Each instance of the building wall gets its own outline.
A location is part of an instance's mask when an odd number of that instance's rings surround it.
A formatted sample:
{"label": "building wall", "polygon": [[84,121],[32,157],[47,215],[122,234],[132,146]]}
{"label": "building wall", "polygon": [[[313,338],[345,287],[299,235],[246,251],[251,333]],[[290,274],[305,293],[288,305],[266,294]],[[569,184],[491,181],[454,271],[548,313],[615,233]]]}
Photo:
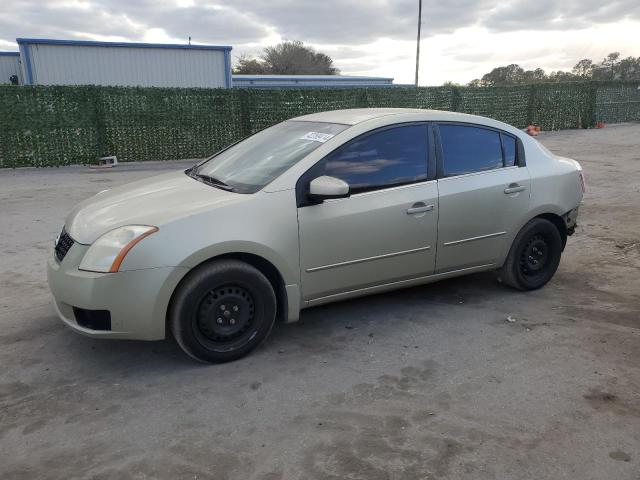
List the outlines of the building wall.
{"label": "building wall", "polygon": [[233,86],[239,88],[292,88],[315,87],[387,87],[396,86],[392,83],[394,78],[380,77],[350,76],[336,75],[233,75]]}
{"label": "building wall", "polygon": [[22,84],[22,74],[20,66],[20,58],[18,53],[8,52],[0,52],[0,84],[9,84],[11,83],[9,79],[12,75],[17,75],[20,84]]}
{"label": "building wall", "polygon": [[25,83],[47,85],[104,85],[170,87],[197,87],[210,88],[230,86],[230,47],[178,46],[160,46],[149,44],[116,44],[104,42],[39,41],[19,40]]}

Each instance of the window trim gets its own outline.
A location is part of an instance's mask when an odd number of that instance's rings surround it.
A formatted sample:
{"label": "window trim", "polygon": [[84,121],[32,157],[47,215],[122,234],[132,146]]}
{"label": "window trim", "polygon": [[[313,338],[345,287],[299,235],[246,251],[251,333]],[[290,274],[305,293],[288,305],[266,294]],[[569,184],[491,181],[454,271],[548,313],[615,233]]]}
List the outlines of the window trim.
{"label": "window trim", "polygon": [[[519,148],[518,144],[519,138],[514,135],[508,133],[500,130],[500,136],[501,144],[503,159],[503,168],[507,168],[509,167],[516,166],[520,167],[519,160]],[[514,153],[515,157],[513,165],[506,165],[506,154],[504,138],[509,137],[515,139],[515,149]]]}
{"label": "window trim", "polygon": [[515,166],[496,168],[498,169],[485,170],[479,171],[450,176],[438,178],[438,181],[447,181],[465,177],[490,174],[496,171],[502,171],[520,168],[516,164]]}
{"label": "window trim", "polygon": [[[347,201],[352,198],[357,198],[384,193],[397,190],[408,188],[412,188],[418,186],[433,184],[438,180],[436,178],[431,180],[426,180],[414,183],[411,183],[394,186],[388,188],[375,190],[369,190],[352,194],[347,197],[337,198],[331,198],[325,199],[322,203],[330,204],[333,203]],[[307,204],[302,206],[311,205],[315,205],[318,203],[308,202]]]}
{"label": "window trim", "polygon": [[353,143],[374,134],[387,130],[410,126],[422,126],[426,127],[428,145],[426,162],[427,172],[427,178],[405,183],[382,186],[378,188],[373,188],[357,192],[340,200],[345,200],[353,196],[375,193],[415,185],[432,181],[437,179],[436,166],[436,145],[434,132],[432,122],[428,121],[411,121],[407,122],[401,122],[376,128],[363,133],[343,143],[335,148],[301,174],[296,183],[296,200],[297,208],[318,204],[310,199],[306,195],[310,181],[317,177],[315,170],[331,155],[337,151],[348,146]]}
{"label": "window trim", "polygon": [[[433,121],[433,128],[435,135],[436,145],[437,179],[443,179],[490,172],[507,168],[520,167],[526,166],[524,147],[521,140],[518,136],[495,127],[467,122],[451,121]],[[445,175],[444,170],[444,156],[439,126],[441,125],[451,125],[469,127],[473,127],[493,131],[499,134],[502,156],[502,167],[485,170],[449,175]],[[503,134],[516,139],[516,160],[514,165],[506,166],[505,162],[506,160],[503,141]]]}

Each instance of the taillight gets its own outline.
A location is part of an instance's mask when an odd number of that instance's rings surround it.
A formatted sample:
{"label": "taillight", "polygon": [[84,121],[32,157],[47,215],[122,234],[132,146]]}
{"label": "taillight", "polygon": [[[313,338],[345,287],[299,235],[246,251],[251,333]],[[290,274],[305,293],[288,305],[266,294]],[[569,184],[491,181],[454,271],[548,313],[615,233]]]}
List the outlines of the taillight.
{"label": "taillight", "polygon": [[584,173],[581,169],[578,173],[580,178],[581,186],[583,194],[586,192],[586,185]]}

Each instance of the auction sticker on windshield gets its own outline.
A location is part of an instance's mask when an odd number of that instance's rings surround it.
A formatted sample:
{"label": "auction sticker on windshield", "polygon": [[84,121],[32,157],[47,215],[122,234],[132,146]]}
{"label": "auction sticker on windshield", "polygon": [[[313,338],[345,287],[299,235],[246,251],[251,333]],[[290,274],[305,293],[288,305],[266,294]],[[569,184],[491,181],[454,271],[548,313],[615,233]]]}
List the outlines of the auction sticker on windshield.
{"label": "auction sticker on windshield", "polygon": [[316,141],[322,143],[323,143],[335,136],[334,135],[334,134],[323,133],[317,132],[308,132],[299,139],[306,140]]}

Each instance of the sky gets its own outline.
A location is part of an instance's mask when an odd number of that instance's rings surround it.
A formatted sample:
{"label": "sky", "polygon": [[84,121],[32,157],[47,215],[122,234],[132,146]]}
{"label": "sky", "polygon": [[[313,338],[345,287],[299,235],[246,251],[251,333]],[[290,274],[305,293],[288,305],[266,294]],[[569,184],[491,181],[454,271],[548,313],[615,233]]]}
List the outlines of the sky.
{"label": "sky", "polygon": [[[171,43],[187,43],[189,35],[196,44],[232,45],[234,58],[244,54],[258,56],[264,47],[285,40],[299,40],[331,56],[342,74],[394,77],[396,83],[414,83],[418,0],[110,0],[1,0],[0,5],[0,50],[17,50],[16,37]],[[599,62],[610,52],[619,51],[623,57],[640,55],[640,0],[423,0],[420,85],[437,85],[450,81],[464,84],[498,66],[516,63],[526,69],[541,67],[547,71],[568,70],[583,57]]]}

